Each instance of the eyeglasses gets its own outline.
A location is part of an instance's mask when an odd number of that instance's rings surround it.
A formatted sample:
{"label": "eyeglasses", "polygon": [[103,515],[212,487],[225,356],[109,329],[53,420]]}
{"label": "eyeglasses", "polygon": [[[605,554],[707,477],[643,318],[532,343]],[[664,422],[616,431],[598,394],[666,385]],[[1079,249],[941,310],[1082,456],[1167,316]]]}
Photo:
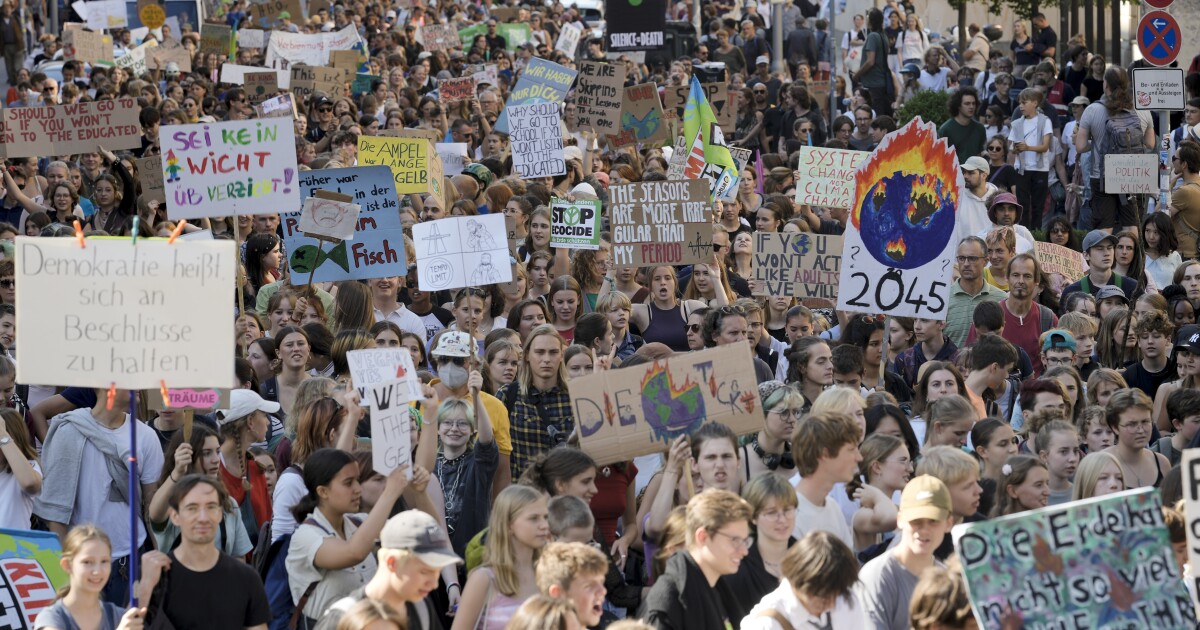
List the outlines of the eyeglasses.
{"label": "eyeglasses", "polygon": [[465,357],[443,356],[438,356],[436,361],[440,364],[452,364],[461,367],[465,366],[467,358]]}
{"label": "eyeglasses", "polygon": [[767,90],[763,90],[755,89],[751,91],[754,94],[767,94]]}
{"label": "eyeglasses", "polygon": [[454,420],[440,421],[439,426],[445,427],[448,429],[471,430],[473,428],[470,422],[464,419],[465,420]]}
{"label": "eyeglasses", "polygon": [[754,537],[752,536],[744,538],[736,537],[723,532],[718,531],[713,534],[719,536],[724,536],[730,540],[730,541],[735,547],[747,550],[754,544]]}
{"label": "eyeglasses", "polygon": [[803,414],[803,410],[799,408],[794,408],[790,409],[773,409],[767,412],[779,415],[783,419],[787,419],[800,420]]}
{"label": "eyeglasses", "polygon": [[1138,422],[1118,424],[1118,430],[1145,431],[1150,431],[1152,424],[1150,420],[1146,420]]}
{"label": "eyeglasses", "polygon": [[981,256],[965,256],[959,255],[956,260],[960,264],[974,264],[985,259]]}

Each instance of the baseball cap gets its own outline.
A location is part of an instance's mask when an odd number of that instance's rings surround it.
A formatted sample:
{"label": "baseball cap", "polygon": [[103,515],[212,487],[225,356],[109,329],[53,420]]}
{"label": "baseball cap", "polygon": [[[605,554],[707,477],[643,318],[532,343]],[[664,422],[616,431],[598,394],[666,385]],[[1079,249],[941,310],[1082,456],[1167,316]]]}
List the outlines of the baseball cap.
{"label": "baseball cap", "polygon": [[1092,230],[1084,237],[1082,249],[1085,253],[1092,248],[1097,246],[1106,241],[1110,241],[1115,246],[1118,240],[1113,234],[1099,230]]}
{"label": "baseball cap", "polygon": [[235,389],[230,391],[230,408],[218,410],[216,415],[218,425],[223,426],[231,422],[247,417],[255,411],[262,411],[269,414],[278,412],[281,407],[279,403],[264,400],[256,391],[245,389]]}
{"label": "baseball cap", "polygon": [[765,55],[761,55],[756,58],[756,65],[763,64],[769,64],[769,57]]}
{"label": "baseball cap", "polygon": [[432,356],[459,357],[467,357],[471,356],[471,339],[468,333],[461,331],[450,331],[443,334],[439,339],[437,347],[432,352]]}
{"label": "baseball cap", "polygon": [[952,500],[948,489],[942,481],[930,475],[922,475],[912,479],[905,486],[901,495],[898,519],[905,522],[921,519],[928,519],[936,521],[944,521],[949,517],[952,511]]}
{"label": "baseball cap", "polygon": [[900,71],[901,74],[905,74],[920,75],[920,69],[918,65],[914,63],[908,63],[904,65]]}
{"label": "baseball cap", "polygon": [[323,95],[318,97],[312,106],[315,107],[319,107],[323,105],[332,105],[333,101],[326,96]]}
{"label": "baseball cap", "polygon": [[1074,352],[1078,348],[1075,340],[1069,332],[1062,330],[1057,330],[1047,334],[1042,347],[1043,352],[1060,349],[1068,349]]}
{"label": "baseball cap", "polygon": [[1194,354],[1200,355],[1200,325],[1190,324],[1180,328],[1176,335],[1175,348],[1187,350]]}
{"label": "baseball cap", "polygon": [[1090,100],[1085,96],[1077,96],[1069,103],[1073,106],[1086,106],[1090,105]]}
{"label": "baseball cap", "polygon": [[582,150],[577,146],[571,145],[563,148],[563,152],[564,160],[575,160],[582,161],[583,157]]}
{"label": "baseball cap", "polygon": [[979,156],[971,156],[959,167],[963,170],[979,171],[989,175],[990,172],[990,166],[986,160]]}
{"label": "baseball cap", "polygon": [[1102,285],[1097,288],[1096,299],[1099,301],[1110,298],[1120,298],[1128,305],[1128,299],[1123,290],[1116,286],[1112,285]]}
{"label": "baseball cap", "polygon": [[448,537],[432,516],[415,509],[405,511],[388,519],[380,534],[380,543],[382,548],[404,550],[410,551],[423,563],[437,569],[464,562],[454,552]]}

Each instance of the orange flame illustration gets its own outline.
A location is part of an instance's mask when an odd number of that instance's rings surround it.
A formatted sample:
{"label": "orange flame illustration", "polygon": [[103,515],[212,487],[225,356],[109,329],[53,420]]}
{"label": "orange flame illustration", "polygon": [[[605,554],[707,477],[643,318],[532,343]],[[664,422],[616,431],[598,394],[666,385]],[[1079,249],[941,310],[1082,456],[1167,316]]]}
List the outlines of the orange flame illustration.
{"label": "orange flame illustration", "polygon": [[694,385],[691,381],[689,375],[681,386],[676,387],[673,381],[673,378],[668,369],[666,363],[662,363],[655,361],[650,369],[644,375],[641,385],[643,390],[648,383],[660,374],[666,374],[666,379],[670,392],[671,397],[675,398],[681,395]]}
{"label": "orange flame illustration", "polygon": [[855,175],[855,198],[852,208],[851,219],[856,228],[860,228],[861,209],[868,192],[875,186],[875,196],[880,197],[886,195],[885,178],[901,175],[915,175],[912,199],[908,205],[908,219],[917,224],[929,213],[928,208],[937,208],[938,187],[943,191],[943,197],[957,207],[959,165],[955,151],[946,139],[937,137],[936,127],[917,118],[886,137],[869,158],[860,163]]}
{"label": "orange flame illustration", "polygon": [[907,248],[902,235],[895,240],[887,242],[886,250],[887,254],[898,260],[903,259],[907,253]]}

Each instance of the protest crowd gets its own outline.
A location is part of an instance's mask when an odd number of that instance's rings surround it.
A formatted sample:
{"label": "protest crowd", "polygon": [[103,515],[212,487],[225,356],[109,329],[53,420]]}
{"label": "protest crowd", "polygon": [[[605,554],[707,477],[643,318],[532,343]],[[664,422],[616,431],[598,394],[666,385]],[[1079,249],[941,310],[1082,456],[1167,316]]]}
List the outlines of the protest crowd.
{"label": "protest crowd", "polygon": [[[60,555],[58,592],[34,600],[0,569],[0,627],[68,630],[170,628],[721,630],[1039,628],[1015,585],[1002,606],[966,541],[992,528],[1041,526],[1054,508],[1126,492],[1126,518],[1145,518],[1163,562],[1153,593],[1181,593],[1180,620],[1125,604],[1125,627],[1195,627],[1184,506],[1187,451],[1200,443],[1200,71],[1186,75],[1187,105],[1164,130],[1133,106],[1130,71],[1057,34],[1042,13],[1008,28],[971,24],[962,52],[921,24],[944,3],[889,0],[836,33],[814,3],[745,1],[609,3],[606,34],[592,5],[463,2],[207,2],[197,21],[167,12],[154,28],[99,28],[82,2],[52,27],[44,6],[5,1],[0,16],[8,83],[3,114],[6,155],[0,221],[0,537],[41,532]],[[956,204],[947,229],[942,306],[909,317],[885,308],[844,308],[851,238],[872,242],[858,206],[892,199],[854,193],[855,168],[806,167],[859,164],[899,143],[918,114],[955,157]],[[150,264],[65,266],[47,240],[99,257],[119,240],[124,248],[232,246],[236,270],[208,301],[202,264],[189,300],[165,312],[168,320],[210,308],[227,336],[206,335],[187,358],[146,355],[145,347],[188,337],[118,289]],[[19,378],[43,359],[102,342],[162,371],[222,356],[219,402],[174,407],[166,389],[209,382],[101,387],[108,377]],[[1169,134],[1169,195],[1108,193],[1104,160],[1149,152]],[[414,393],[388,410],[363,357],[396,356],[385,368]],[[680,54],[665,55],[664,24],[691,24],[693,5],[704,9]],[[1095,557],[1133,548],[1080,517],[1091,502],[1068,513],[1097,536]],[[39,312],[65,318],[66,334],[41,333]],[[75,299],[64,283],[115,287]],[[932,232],[887,249],[933,248]],[[1153,588],[1140,581],[1121,591],[1148,602]],[[907,267],[902,284],[929,272]]]}

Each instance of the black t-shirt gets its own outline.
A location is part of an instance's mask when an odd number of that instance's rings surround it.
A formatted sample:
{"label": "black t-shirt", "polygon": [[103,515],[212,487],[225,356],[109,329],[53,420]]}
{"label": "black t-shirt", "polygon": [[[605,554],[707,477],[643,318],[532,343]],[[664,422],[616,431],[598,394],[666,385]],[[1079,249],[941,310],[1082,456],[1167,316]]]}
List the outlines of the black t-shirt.
{"label": "black t-shirt", "polygon": [[1140,389],[1153,399],[1160,385],[1166,381],[1171,380],[1173,371],[1169,362],[1163,370],[1153,373],[1146,370],[1142,363],[1138,362],[1125,369],[1122,374],[1129,387]]}
{"label": "black t-shirt", "polygon": [[222,553],[213,568],[201,573],[190,571],[171,553],[172,564],[161,579],[155,594],[156,599],[160,589],[165,589],[163,610],[176,630],[207,630],[217,628],[241,628],[270,623],[271,613],[262,581],[250,566]]}
{"label": "black t-shirt", "polygon": [[1001,192],[1011,192],[1013,188],[1018,183],[1019,175],[1014,167],[1008,164],[1005,164],[993,172],[989,181],[997,186]]}

